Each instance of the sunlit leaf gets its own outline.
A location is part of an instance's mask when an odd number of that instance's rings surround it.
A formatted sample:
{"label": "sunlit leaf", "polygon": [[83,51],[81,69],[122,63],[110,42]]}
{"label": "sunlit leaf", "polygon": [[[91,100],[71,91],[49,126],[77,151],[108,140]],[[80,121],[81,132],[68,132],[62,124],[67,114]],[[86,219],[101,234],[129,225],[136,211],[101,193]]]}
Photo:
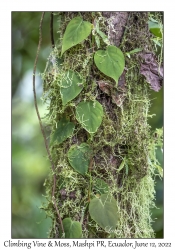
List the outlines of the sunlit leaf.
{"label": "sunlit leaf", "polygon": [[149,21],[148,23],[150,32],[156,36],[160,38],[162,38],[162,32],[160,24],[157,22]]}
{"label": "sunlit leaf", "polygon": [[89,22],[85,21],[84,22],[82,18],[78,16],[78,17],[73,18],[69,23],[66,28],[66,30],[63,37],[62,48],[61,57],[65,51],[72,47],[81,42],[89,36],[91,32],[92,26],[93,25]]}
{"label": "sunlit leaf", "polygon": [[118,80],[124,70],[125,62],[124,56],[121,50],[115,46],[108,46],[106,50],[99,50],[95,53],[94,58],[95,63],[98,69],[103,73],[108,76],[112,78],[118,83]]}

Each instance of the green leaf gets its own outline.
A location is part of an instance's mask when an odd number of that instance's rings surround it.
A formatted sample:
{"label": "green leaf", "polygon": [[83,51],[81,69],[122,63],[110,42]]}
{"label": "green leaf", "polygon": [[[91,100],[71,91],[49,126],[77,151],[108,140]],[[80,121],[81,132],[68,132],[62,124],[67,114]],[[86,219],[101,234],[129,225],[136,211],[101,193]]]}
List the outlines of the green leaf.
{"label": "green leaf", "polygon": [[68,70],[63,76],[60,83],[60,92],[63,104],[64,105],[65,105],[70,101],[73,99],[82,91],[83,87],[83,81],[80,77],[79,74],[71,70]]}
{"label": "green leaf", "polygon": [[[98,33],[104,42],[105,43],[108,45],[110,45],[110,43],[108,39],[108,38],[105,33],[100,30],[99,25],[99,20],[97,19],[94,20],[95,24],[94,29],[94,34],[96,30],[97,34]],[[95,39],[98,39],[96,37],[98,36],[96,35],[95,34]],[[97,46],[99,49],[98,45],[97,43]]]}
{"label": "green leaf", "polygon": [[61,56],[62,56],[65,51],[72,47],[81,42],[89,36],[91,32],[92,26],[92,24],[86,21],[82,21],[84,20],[79,16],[74,18],[68,24],[63,37],[62,47]]}
{"label": "green leaf", "polygon": [[89,101],[87,102],[80,102],[77,107],[76,110],[76,118],[78,121],[82,126],[85,129],[90,133],[95,133],[101,124],[103,116],[103,109],[101,105],[98,101]]}
{"label": "green leaf", "polygon": [[114,46],[108,46],[106,50],[99,50],[95,53],[94,58],[95,63],[98,69],[103,73],[108,76],[112,78],[118,83],[118,80],[122,73],[124,69],[125,63],[124,55],[120,49]]}
{"label": "green leaf", "polygon": [[118,218],[118,215],[116,201],[113,197],[108,194],[102,194],[99,198],[95,198],[90,201],[89,208],[89,212],[92,219],[101,227],[107,232],[113,230],[111,231],[115,230]]}
{"label": "green leaf", "polygon": [[161,26],[158,22],[148,21],[148,24],[150,32],[156,36],[160,38],[162,38],[162,31]]}
{"label": "green leaf", "polygon": [[[157,45],[160,47],[162,47],[162,43],[161,45],[162,41],[162,39],[161,39],[157,37],[155,38],[150,39]],[[159,41],[160,41],[160,42],[159,43]]]}
{"label": "green leaf", "polygon": [[69,149],[68,154],[68,159],[70,164],[74,169],[74,170],[83,175],[88,171],[88,167],[89,167],[92,154],[92,151],[89,145],[85,143],[82,143],[80,146],[74,145]]}
{"label": "green leaf", "polygon": [[158,23],[158,21],[151,17],[149,17],[149,20],[153,22]]}
{"label": "green leaf", "polygon": [[75,127],[74,123],[73,123],[69,121],[65,118],[62,118],[57,124],[57,128],[54,133],[51,139],[51,146],[56,140],[58,144],[62,143],[64,141],[73,134],[74,129]]}
{"label": "green leaf", "polygon": [[139,48],[137,48],[128,52],[126,52],[126,54],[130,59],[130,55],[133,54],[134,54],[143,50],[144,49]]}
{"label": "green leaf", "polygon": [[102,194],[104,194],[108,192],[109,190],[109,188],[106,182],[101,179],[97,178],[98,179],[95,179],[93,187],[97,193]]}
{"label": "green leaf", "polygon": [[65,234],[65,238],[81,238],[82,236],[82,228],[80,222],[70,220],[72,219],[70,218],[66,218],[61,222],[63,222],[63,226]]}
{"label": "green leaf", "polygon": [[104,32],[103,34],[103,32],[99,30],[97,33],[100,35],[104,42],[105,43],[108,45],[110,45],[110,43],[107,36],[106,36]]}
{"label": "green leaf", "polygon": [[119,167],[117,170],[117,172],[119,172],[124,168],[125,164],[125,158],[124,158]]}

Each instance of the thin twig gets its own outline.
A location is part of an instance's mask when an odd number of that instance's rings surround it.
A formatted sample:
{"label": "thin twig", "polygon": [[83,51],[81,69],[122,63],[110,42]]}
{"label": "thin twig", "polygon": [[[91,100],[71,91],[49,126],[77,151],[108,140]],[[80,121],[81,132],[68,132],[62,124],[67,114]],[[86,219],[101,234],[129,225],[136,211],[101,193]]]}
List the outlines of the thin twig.
{"label": "thin twig", "polygon": [[60,222],[61,226],[62,233],[64,233],[64,229],[62,221],[58,208],[56,204],[55,198],[53,195],[53,200],[56,211]]}
{"label": "thin twig", "polygon": [[92,181],[91,177],[91,173],[93,162],[93,158],[91,158],[89,166],[90,180],[89,184],[88,197],[88,202],[90,202],[91,190],[91,181]]}
{"label": "thin twig", "polygon": [[[40,20],[39,31],[39,41],[36,56],[34,64],[33,75],[33,86],[34,102],[36,111],[40,126],[41,130],[43,136],[46,149],[50,161],[52,168],[53,173],[55,170],[55,167],[51,156],[47,141],[43,125],[42,126],[41,118],[39,112],[37,103],[37,99],[35,85],[36,65],[37,67],[38,58],[41,45],[42,39],[42,25],[45,12],[42,12],[42,15]],[[56,203],[54,195],[56,186],[56,177],[55,173],[54,173],[53,180],[52,197],[53,202],[61,225],[62,232],[64,233],[64,230],[61,217],[60,216]]]}
{"label": "thin twig", "polygon": [[53,12],[51,12],[50,19],[50,33],[52,48],[56,47],[55,46],[54,41],[53,28]]}
{"label": "thin twig", "polygon": [[40,126],[42,134],[44,139],[45,145],[48,155],[50,161],[52,166],[52,170],[54,171],[54,166],[51,155],[49,149],[47,142],[47,140],[45,134],[44,128],[42,124],[38,108],[37,104],[37,100],[35,86],[35,81],[36,67],[38,59],[40,48],[42,40],[42,34],[41,32],[42,28],[42,24],[44,16],[44,12],[43,11],[41,18],[39,29],[39,42],[36,56],[34,65],[33,74],[33,85],[34,101],[36,111]]}

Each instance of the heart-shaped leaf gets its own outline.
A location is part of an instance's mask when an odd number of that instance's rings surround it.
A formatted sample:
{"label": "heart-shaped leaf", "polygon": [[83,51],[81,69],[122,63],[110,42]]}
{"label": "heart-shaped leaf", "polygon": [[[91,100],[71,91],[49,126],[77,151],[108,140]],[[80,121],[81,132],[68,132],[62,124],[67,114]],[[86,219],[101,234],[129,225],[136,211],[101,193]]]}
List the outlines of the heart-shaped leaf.
{"label": "heart-shaped leaf", "polygon": [[78,73],[75,72],[71,70],[70,70],[66,72],[65,73],[62,78],[60,84],[60,92],[63,104],[64,105],[65,105],[70,101],[73,99],[82,91],[83,87],[83,82]]}
{"label": "heart-shaped leaf", "polygon": [[88,170],[89,164],[90,166],[90,162],[92,155],[92,151],[89,145],[85,143],[82,143],[80,146],[74,145],[69,149],[68,154],[68,159],[70,164],[74,169],[74,170],[83,175],[85,175],[85,174]]}
{"label": "heart-shaped leaf", "polygon": [[76,118],[78,121],[82,126],[85,129],[90,133],[95,133],[101,124],[103,116],[103,109],[101,105],[98,101],[89,101],[87,102],[80,102],[77,107],[76,110]]}
{"label": "heart-shaped leaf", "polygon": [[65,235],[65,238],[81,238],[82,236],[82,228],[80,222],[76,221],[72,221],[71,218],[66,218],[61,222],[63,222],[63,226]]}
{"label": "heart-shaped leaf", "polygon": [[65,51],[72,47],[81,42],[89,36],[91,32],[92,26],[92,24],[86,21],[82,21],[84,20],[82,18],[78,16],[78,17],[73,18],[69,23],[66,28],[63,38],[61,56],[62,56]]}
{"label": "heart-shaped leaf", "polygon": [[115,230],[118,218],[118,215],[116,201],[113,197],[108,194],[102,194],[99,198],[95,198],[90,201],[89,208],[89,212],[91,217],[99,226],[103,228],[106,232]]}
{"label": "heart-shaped leaf", "polygon": [[109,190],[109,188],[106,182],[101,179],[97,178],[97,180],[96,178],[93,185],[93,189],[95,189],[96,193],[100,194],[104,194],[108,192]]}
{"label": "heart-shaped leaf", "polygon": [[64,117],[57,123],[57,128],[54,133],[51,139],[51,144],[53,144],[56,140],[58,144],[62,143],[64,141],[69,137],[71,136],[73,132],[75,127],[74,123],[71,122]]}
{"label": "heart-shaped leaf", "polygon": [[148,22],[150,32],[156,36],[160,38],[162,38],[162,32],[160,24],[156,21],[155,22],[151,21]]}
{"label": "heart-shaped leaf", "polygon": [[125,62],[124,56],[121,50],[115,46],[108,46],[106,50],[99,50],[95,53],[94,58],[95,63],[98,69],[103,73],[108,76],[112,78],[118,83],[118,80],[124,70]]}

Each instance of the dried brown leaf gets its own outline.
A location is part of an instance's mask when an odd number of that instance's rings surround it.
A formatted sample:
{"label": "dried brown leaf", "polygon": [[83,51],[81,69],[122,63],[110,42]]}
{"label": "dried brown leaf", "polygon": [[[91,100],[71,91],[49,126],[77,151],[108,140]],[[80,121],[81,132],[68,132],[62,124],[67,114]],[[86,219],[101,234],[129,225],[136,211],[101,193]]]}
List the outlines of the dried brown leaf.
{"label": "dried brown leaf", "polygon": [[141,65],[140,68],[140,74],[144,75],[147,81],[150,85],[150,88],[157,92],[161,89],[162,85],[163,77],[163,69],[162,65],[160,68],[157,62],[153,53],[141,53],[141,56],[144,61]]}

